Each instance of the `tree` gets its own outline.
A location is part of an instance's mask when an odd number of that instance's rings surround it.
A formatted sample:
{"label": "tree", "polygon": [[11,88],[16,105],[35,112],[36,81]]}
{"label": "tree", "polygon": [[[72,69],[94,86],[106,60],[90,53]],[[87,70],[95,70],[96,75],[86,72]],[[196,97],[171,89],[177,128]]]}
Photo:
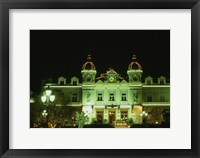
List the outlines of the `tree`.
{"label": "tree", "polygon": [[153,108],[151,112],[152,114],[152,120],[157,121],[161,120],[162,111],[161,110],[159,107],[154,107],[156,108]]}
{"label": "tree", "polygon": [[[75,120],[76,112],[81,112],[82,108],[83,107],[77,107],[65,106],[65,104],[63,102],[63,94],[57,95],[55,102],[57,102],[61,103],[62,106],[55,106],[55,103],[51,105],[48,106],[43,104],[41,100],[41,94],[42,96],[41,92],[39,95],[35,96],[35,102],[34,104],[30,104],[30,127],[33,128],[33,127],[37,128],[44,127],[53,128],[57,128],[66,127],[66,125],[71,126],[72,126],[75,124]],[[43,110],[47,110],[46,111],[48,115],[44,116],[42,116]]]}
{"label": "tree", "polygon": [[83,111],[80,113],[76,112],[76,123],[78,126],[78,128],[83,128],[83,126],[87,120],[87,115],[86,117]]}
{"label": "tree", "polygon": [[33,128],[33,127],[37,128],[41,127],[44,120],[43,121],[42,112],[42,106],[40,104],[34,103],[35,104],[30,104],[30,127]]}
{"label": "tree", "polygon": [[73,117],[75,117],[75,113],[76,111],[80,111],[81,110],[80,108],[65,106],[50,106],[49,110],[47,111],[49,111],[48,122],[49,128],[56,128],[65,127],[66,125],[67,124],[72,126],[74,123]]}
{"label": "tree", "polygon": [[170,122],[170,110],[168,109],[164,109],[162,115],[165,122],[168,123]]}

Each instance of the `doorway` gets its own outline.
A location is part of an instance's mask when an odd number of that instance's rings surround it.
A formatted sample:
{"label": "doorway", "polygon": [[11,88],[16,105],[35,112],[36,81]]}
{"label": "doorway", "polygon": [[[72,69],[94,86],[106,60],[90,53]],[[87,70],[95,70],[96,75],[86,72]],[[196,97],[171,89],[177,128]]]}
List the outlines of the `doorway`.
{"label": "doorway", "polygon": [[121,119],[124,121],[126,121],[128,117],[128,110],[121,110]]}
{"label": "doorway", "polygon": [[115,116],[115,111],[109,111],[109,123],[112,123],[110,124],[114,123],[115,119],[116,119]]}
{"label": "doorway", "polygon": [[97,123],[103,123],[103,111],[98,111],[96,112],[97,116]]}

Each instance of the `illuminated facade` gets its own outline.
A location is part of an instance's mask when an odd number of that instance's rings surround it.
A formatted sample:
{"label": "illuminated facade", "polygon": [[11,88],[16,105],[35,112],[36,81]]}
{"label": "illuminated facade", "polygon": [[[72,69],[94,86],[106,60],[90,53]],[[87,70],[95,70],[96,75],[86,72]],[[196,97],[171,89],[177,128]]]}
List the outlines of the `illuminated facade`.
{"label": "illuminated facade", "polygon": [[88,55],[87,60],[83,65],[81,70],[82,78],[82,83],[80,83],[78,78],[72,76],[70,83],[63,77],[58,78],[58,83],[47,83],[45,87],[47,86],[53,90],[55,94],[57,99],[55,102],[56,106],[60,106],[64,105],[69,106],[82,106],[82,109],[89,118],[87,123],[91,123],[94,119],[95,120],[100,123],[106,122],[111,123],[118,121],[125,121],[128,119],[132,119],[134,123],[139,124],[143,122],[144,118],[150,123],[160,123],[163,121],[162,114],[163,110],[170,109],[170,84],[166,82],[166,78],[162,76],[159,78],[155,84],[150,76],[146,77],[144,82],[142,82],[142,76],[143,72],[142,67],[136,60],[136,56],[133,56],[132,61],[128,66],[127,74],[128,76],[128,80],[126,80],[119,75],[115,70],[110,68],[107,72],[102,74],[98,77],[96,76],[97,72],[94,64],[91,59],[91,55]]}

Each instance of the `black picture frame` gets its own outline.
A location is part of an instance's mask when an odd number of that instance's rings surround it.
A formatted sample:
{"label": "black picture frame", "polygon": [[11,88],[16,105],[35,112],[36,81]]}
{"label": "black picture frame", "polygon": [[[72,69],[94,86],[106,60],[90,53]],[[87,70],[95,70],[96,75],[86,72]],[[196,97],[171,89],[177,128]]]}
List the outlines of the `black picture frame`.
{"label": "black picture frame", "polygon": [[[10,157],[14,158],[17,157],[50,157],[48,156],[57,157],[127,157],[153,157],[157,156],[162,157],[190,157],[195,158],[200,157],[200,151],[199,147],[200,139],[200,120],[199,113],[200,115],[199,100],[199,90],[200,86],[199,82],[200,74],[199,70],[200,64],[197,63],[200,61],[199,49],[200,35],[200,4],[199,0],[95,0],[25,0],[0,0],[0,12],[1,10],[0,19],[0,89],[0,135],[0,155],[5,158]],[[160,149],[162,150],[155,149],[151,150],[143,149],[138,150],[136,149],[123,149],[119,150],[113,149],[90,149],[65,149],[61,150],[53,149],[54,150],[32,149],[27,150],[25,149],[9,149],[9,9],[191,9],[191,28],[192,58],[191,73],[192,71],[191,82],[191,96],[192,100],[191,105],[192,116],[191,121],[192,146],[189,150],[181,149]]]}

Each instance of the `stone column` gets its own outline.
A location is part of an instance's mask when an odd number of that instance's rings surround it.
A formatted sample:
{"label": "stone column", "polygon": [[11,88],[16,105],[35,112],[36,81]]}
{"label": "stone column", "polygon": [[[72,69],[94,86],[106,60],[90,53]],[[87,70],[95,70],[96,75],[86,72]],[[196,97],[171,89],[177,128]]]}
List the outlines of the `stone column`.
{"label": "stone column", "polygon": [[93,106],[92,117],[93,118],[97,119],[96,114],[96,108],[94,107]]}
{"label": "stone column", "polygon": [[109,119],[108,121],[108,117],[109,113],[108,115],[108,109],[106,108],[104,108],[104,118],[102,119],[106,119],[108,123]]}
{"label": "stone column", "polygon": [[120,120],[121,118],[121,112],[120,108],[117,108],[116,113],[116,120]]}
{"label": "stone column", "polygon": [[131,110],[132,112],[132,108],[131,106],[128,110],[128,118],[132,118],[132,113]]}

